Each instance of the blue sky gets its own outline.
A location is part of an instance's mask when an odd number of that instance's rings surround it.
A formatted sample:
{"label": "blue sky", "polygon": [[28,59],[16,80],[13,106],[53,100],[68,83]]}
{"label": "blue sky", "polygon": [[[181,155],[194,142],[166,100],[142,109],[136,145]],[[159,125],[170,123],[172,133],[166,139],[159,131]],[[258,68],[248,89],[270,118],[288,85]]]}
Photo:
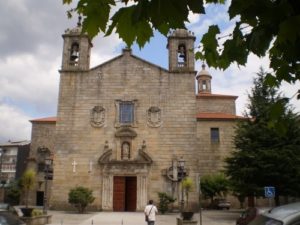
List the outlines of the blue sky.
{"label": "blue sky", "polygon": [[[45,0],[41,1],[29,0],[11,0],[7,1],[0,1],[0,13],[1,17],[0,24],[0,109],[0,143],[9,140],[29,140],[31,135],[31,126],[30,119],[52,116],[56,115],[59,78],[58,70],[60,70],[63,40],[61,36],[65,29],[75,27],[78,19],[67,20],[66,11],[69,7],[62,5],[61,1]],[[246,66],[240,67],[233,65],[225,71],[215,70],[207,67],[213,78],[212,83],[212,93],[238,95],[237,106],[237,112],[240,116],[245,109],[247,94],[250,90],[253,77],[261,65],[268,70],[268,58],[260,59],[254,55],[250,55]],[[206,7],[207,15],[190,15],[190,22],[187,26],[189,30],[193,31],[197,38],[195,48],[199,43],[199,39],[207,30],[209,25],[218,23],[225,35],[232,30],[233,24],[228,22],[227,5],[221,6],[210,5]],[[99,36],[94,39],[91,60],[92,67],[100,64],[120,54],[125,44],[114,34],[105,38]],[[154,37],[142,50],[133,45],[133,54],[146,60],[168,69],[168,52],[166,48],[167,39],[157,32]],[[280,88],[287,97],[292,97],[298,87],[285,84]],[[292,102],[298,112],[300,111],[300,101],[293,100]],[[201,62],[196,62],[196,70],[201,70]]]}

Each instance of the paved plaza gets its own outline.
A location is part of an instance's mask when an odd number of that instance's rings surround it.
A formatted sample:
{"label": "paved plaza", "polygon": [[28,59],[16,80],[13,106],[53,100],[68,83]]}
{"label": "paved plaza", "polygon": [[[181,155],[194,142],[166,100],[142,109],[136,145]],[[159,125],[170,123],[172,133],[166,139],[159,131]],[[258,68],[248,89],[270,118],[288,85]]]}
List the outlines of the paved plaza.
{"label": "paved plaza", "polygon": [[[144,214],[141,212],[92,212],[84,214],[78,214],[74,212],[50,211],[48,214],[52,215],[52,221],[51,225],[142,225],[147,223],[144,220]],[[204,210],[202,214],[202,225],[235,225],[235,220],[240,215],[238,211],[209,210],[209,211]],[[176,225],[176,219],[180,214],[167,214],[165,215],[157,215],[156,225]],[[194,219],[198,221],[198,225],[199,225],[199,217],[200,219],[199,213],[194,215]]]}

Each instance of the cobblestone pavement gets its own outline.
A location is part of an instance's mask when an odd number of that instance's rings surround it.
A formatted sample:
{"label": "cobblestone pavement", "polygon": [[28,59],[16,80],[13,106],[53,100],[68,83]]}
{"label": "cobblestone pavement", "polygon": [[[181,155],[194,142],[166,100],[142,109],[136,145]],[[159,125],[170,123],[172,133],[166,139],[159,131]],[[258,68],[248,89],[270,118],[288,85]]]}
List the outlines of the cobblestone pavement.
{"label": "cobblestone pavement", "polygon": [[[52,216],[52,221],[51,225],[145,225],[144,216],[143,212],[92,212],[84,214],[78,214],[74,212],[50,211],[47,213]],[[202,225],[235,225],[235,219],[239,216],[239,212],[230,210],[229,211],[223,210],[204,210],[202,213]],[[167,214],[165,215],[157,215],[157,219],[155,225],[176,225],[176,219],[180,214]],[[199,213],[194,215],[194,220],[197,220],[199,225],[200,218]]]}

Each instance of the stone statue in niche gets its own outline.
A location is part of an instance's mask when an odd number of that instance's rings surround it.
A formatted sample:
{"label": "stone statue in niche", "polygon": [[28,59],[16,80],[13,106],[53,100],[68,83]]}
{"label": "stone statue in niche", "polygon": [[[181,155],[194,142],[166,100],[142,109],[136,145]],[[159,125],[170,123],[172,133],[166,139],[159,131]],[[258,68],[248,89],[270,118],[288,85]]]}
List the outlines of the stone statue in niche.
{"label": "stone statue in niche", "polygon": [[101,106],[95,106],[91,111],[90,122],[93,127],[102,127],[104,125],[105,121],[105,109]]}
{"label": "stone statue in niche", "polygon": [[124,160],[129,160],[130,158],[130,144],[128,142],[124,142],[122,145],[121,154],[121,159]]}
{"label": "stone statue in niche", "polygon": [[148,109],[148,120],[147,122],[148,126],[153,127],[157,127],[161,126],[162,121],[161,120],[161,109],[159,107],[153,106]]}

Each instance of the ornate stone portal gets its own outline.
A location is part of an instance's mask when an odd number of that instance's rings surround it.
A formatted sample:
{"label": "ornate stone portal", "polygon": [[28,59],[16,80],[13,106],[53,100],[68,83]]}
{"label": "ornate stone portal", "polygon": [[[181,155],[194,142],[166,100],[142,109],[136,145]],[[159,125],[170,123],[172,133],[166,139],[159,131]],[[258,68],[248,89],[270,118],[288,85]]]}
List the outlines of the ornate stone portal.
{"label": "ornate stone portal", "polygon": [[[105,151],[100,157],[98,161],[100,168],[103,180],[102,185],[102,210],[113,210],[114,208],[113,202],[114,194],[114,177],[125,177],[123,178],[132,177],[136,177],[136,195],[136,209],[134,209],[139,211],[143,209],[147,202],[147,197],[148,175],[150,171],[152,160],[150,156],[145,152],[146,148],[145,140],[144,141],[135,158],[129,160],[115,159],[113,157],[113,150],[108,148],[107,144],[106,146]],[[126,193],[127,196],[130,193]]]}

